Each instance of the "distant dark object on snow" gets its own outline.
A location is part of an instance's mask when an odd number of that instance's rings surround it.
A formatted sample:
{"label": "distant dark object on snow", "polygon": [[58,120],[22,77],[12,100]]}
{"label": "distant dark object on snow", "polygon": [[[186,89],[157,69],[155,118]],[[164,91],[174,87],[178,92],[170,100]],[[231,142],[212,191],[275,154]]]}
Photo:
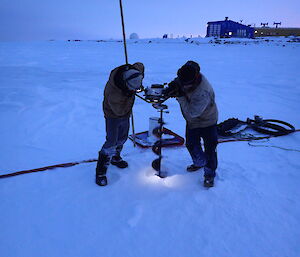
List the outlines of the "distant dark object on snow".
{"label": "distant dark object on snow", "polygon": [[274,36],[276,37],[283,36],[287,37],[292,36],[300,36],[300,28],[296,28],[280,27],[269,27],[264,26],[260,27],[253,28],[255,29],[255,33],[254,36],[257,37],[267,37]]}
{"label": "distant dark object on snow", "polygon": [[129,38],[132,39],[139,39],[139,37],[137,33],[131,33]]}
{"label": "distant dark object on snow", "polygon": [[163,37],[164,38],[168,38],[168,34],[164,34]]}

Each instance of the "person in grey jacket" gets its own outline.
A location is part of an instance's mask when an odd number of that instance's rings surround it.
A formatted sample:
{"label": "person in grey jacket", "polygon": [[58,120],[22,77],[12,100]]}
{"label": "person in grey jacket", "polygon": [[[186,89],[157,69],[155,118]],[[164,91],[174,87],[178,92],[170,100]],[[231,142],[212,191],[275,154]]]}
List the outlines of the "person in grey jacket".
{"label": "person in grey jacket", "polygon": [[[215,96],[213,88],[204,75],[200,72],[200,68],[199,64],[193,61],[188,61],[177,71],[177,76],[173,81],[169,83],[169,87],[165,91],[165,96],[176,97],[180,105],[181,111],[186,121],[186,146],[190,154],[193,161],[193,164],[187,167],[187,171],[192,172],[204,167],[204,187],[210,187],[214,185],[214,177],[216,176],[217,162],[217,154],[216,149],[218,141],[217,130],[218,110],[215,101]],[[203,140],[204,146],[204,152],[201,145],[201,139]]]}
{"label": "person in grey jacket", "polygon": [[103,109],[106,126],[106,140],[99,153],[96,169],[96,184],[103,186],[108,184],[106,175],[107,169],[110,163],[120,168],[126,168],[128,164],[121,156],[121,152],[128,137],[129,129],[129,118],[131,114],[135,98],[135,92],[142,87],[142,81],[144,77],[144,65],[138,61],[132,65],[128,64],[120,66],[111,71],[108,82],[107,82],[104,90]]}

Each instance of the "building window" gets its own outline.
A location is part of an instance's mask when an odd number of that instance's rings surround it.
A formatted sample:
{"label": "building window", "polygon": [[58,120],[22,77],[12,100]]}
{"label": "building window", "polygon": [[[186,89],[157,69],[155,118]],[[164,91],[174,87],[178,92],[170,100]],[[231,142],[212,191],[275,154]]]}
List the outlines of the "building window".
{"label": "building window", "polygon": [[211,24],[210,26],[209,24],[208,35],[208,36],[212,37],[213,36],[220,36],[221,30],[221,25],[217,24]]}
{"label": "building window", "polygon": [[244,29],[238,29],[237,32],[237,36],[240,37],[246,37],[247,35],[247,31]]}

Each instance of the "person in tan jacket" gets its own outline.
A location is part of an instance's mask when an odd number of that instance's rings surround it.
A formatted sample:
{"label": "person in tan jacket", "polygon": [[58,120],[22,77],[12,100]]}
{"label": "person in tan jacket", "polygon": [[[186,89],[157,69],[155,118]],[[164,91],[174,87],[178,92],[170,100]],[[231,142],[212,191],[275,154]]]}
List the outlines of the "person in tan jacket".
{"label": "person in tan jacket", "polygon": [[128,64],[120,66],[111,71],[108,82],[107,82],[104,90],[103,109],[106,126],[106,140],[99,152],[98,160],[96,168],[96,183],[100,186],[104,186],[108,184],[106,175],[107,169],[110,163],[120,168],[125,168],[129,165],[121,156],[121,152],[128,137],[129,129],[129,120],[135,99],[135,92],[142,87],[142,81],[144,77],[144,65],[138,61],[132,65]]}
{"label": "person in tan jacket", "polygon": [[[215,101],[215,94],[213,88],[204,75],[200,72],[200,68],[199,64],[193,61],[189,61],[177,71],[177,77],[173,81],[169,83],[169,87],[165,91],[166,96],[176,97],[180,105],[181,111],[186,121],[186,146],[190,154],[193,161],[193,164],[187,167],[187,171],[192,172],[204,167],[204,187],[210,187],[214,185],[214,177],[216,176],[217,160],[217,154],[216,149],[218,141],[217,130],[218,110]],[[204,152],[201,145],[201,140],[203,140],[204,146]]]}

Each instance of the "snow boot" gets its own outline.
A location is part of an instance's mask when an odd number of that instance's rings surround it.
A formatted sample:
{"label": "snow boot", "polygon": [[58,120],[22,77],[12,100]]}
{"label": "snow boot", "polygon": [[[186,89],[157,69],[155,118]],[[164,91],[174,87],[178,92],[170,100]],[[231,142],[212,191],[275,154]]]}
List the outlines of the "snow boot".
{"label": "snow boot", "polygon": [[106,186],[108,182],[107,181],[107,177],[104,175],[96,175],[96,184],[100,186]]}
{"label": "snow boot", "polygon": [[214,177],[204,177],[204,182],[203,183],[204,187],[209,188],[214,186]]}
{"label": "snow boot", "polygon": [[190,164],[187,168],[188,173],[189,172],[193,172],[198,170],[202,168],[201,166],[197,166],[193,164],[191,166]]}
{"label": "snow boot", "polygon": [[126,168],[128,167],[128,163],[122,159],[123,158],[119,155],[114,155],[116,156],[113,156],[111,160],[111,164],[118,167],[119,168]]}
{"label": "snow boot", "polygon": [[106,172],[109,164],[109,160],[110,160],[109,156],[99,152],[98,160],[96,170],[96,184],[100,185],[98,186],[103,186],[107,185],[107,183]]}

